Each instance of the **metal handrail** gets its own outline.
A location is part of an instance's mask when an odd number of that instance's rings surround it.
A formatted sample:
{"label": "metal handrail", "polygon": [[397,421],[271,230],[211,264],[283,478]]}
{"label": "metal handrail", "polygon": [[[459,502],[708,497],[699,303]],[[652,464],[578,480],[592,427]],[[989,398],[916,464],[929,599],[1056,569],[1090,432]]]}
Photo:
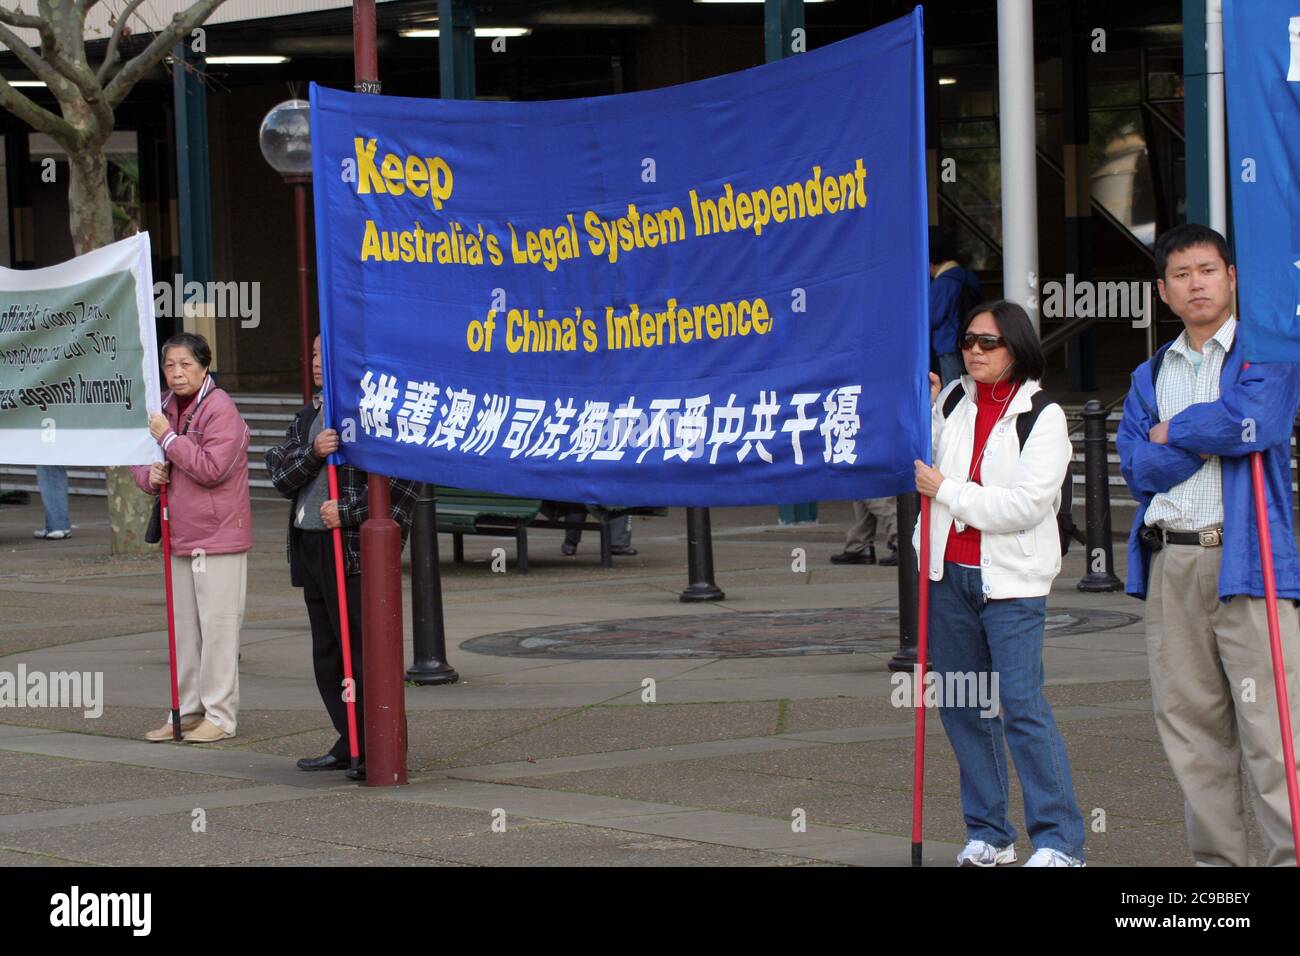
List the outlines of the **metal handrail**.
{"label": "metal handrail", "polygon": [[1042,338],[1040,345],[1045,357],[1049,355],[1062,346],[1071,338],[1086,331],[1098,322],[1099,318],[1095,316],[1077,317],[1068,321],[1064,325]]}
{"label": "metal handrail", "polygon": [[[1125,238],[1148,259],[1154,264],[1154,254],[1152,250],[1147,248],[1130,230],[1101,203],[1089,194],[1091,208],[1122,233]],[[1041,147],[1037,147],[1037,154],[1040,161],[1059,176],[1063,181],[1065,178],[1064,171],[1055,162]]]}
{"label": "metal handrail", "polygon": [[[1045,356],[1050,355],[1065,344],[1072,338],[1086,331],[1102,319],[1098,316],[1072,318],[1042,338],[1040,344]],[[1147,353],[1149,358],[1154,350],[1154,340],[1156,317],[1153,297],[1150,310],[1151,314],[1147,317]],[[1120,277],[1101,281],[1136,281],[1141,282],[1145,280]]]}
{"label": "metal handrail", "polygon": [[938,196],[939,202],[943,205],[960,221],[978,237],[984,244],[995,252],[1000,258],[1002,254],[1002,246],[952,199],[939,191]]}
{"label": "metal handrail", "polygon": [[1140,106],[1148,113],[1155,118],[1174,136],[1185,145],[1186,141],[1185,133],[1181,130],[1166,116],[1152,105],[1153,101],[1147,100],[1143,100]]}

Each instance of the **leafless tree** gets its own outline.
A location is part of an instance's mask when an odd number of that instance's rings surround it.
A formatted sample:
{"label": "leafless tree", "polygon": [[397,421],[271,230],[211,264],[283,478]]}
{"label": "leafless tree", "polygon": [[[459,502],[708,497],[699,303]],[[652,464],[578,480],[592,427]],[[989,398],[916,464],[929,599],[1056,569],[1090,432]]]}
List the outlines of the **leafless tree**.
{"label": "leafless tree", "polygon": [[[139,8],[144,0],[127,0],[110,20],[112,28],[101,63],[93,65],[87,58],[85,28],[87,13],[102,0],[36,0],[34,14],[22,10],[32,4],[0,5],[0,40],[37,79],[44,82],[58,103],[58,114],[33,101],[0,76],[0,105],[38,131],[48,134],[66,150],[69,164],[68,202],[70,233],[78,256],[115,240],[105,146],[115,126],[115,111],[136,84],[210,16],[225,0],[198,0],[174,15],[166,27],[154,28],[142,21]],[[142,542],[151,502],[135,488],[126,469],[108,469],[108,495],[113,553],[142,553],[148,547]],[[134,33],[153,34],[150,42],[128,59],[122,60],[123,40]],[[40,46],[32,48],[14,32],[14,28],[36,30]]]}

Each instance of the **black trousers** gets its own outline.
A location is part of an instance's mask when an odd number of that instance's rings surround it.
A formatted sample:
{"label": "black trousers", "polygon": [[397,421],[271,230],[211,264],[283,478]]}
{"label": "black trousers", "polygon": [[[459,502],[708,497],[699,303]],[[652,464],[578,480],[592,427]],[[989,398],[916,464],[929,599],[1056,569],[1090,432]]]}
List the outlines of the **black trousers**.
{"label": "black trousers", "polygon": [[[333,536],[331,532],[308,532],[297,535],[301,550],[305,602],[311,626],[313,667],[318,690],[339,738],[329,752],[339,760],[347,761],[350,756],[346,705],[343,684],[344,678],[341,627],[338,604]],[[362,657],[362,617],[360,575],[349,575],[345,579],[353,678],[355,682],[355,704],[359,752],[364,762],[365,747]]]}

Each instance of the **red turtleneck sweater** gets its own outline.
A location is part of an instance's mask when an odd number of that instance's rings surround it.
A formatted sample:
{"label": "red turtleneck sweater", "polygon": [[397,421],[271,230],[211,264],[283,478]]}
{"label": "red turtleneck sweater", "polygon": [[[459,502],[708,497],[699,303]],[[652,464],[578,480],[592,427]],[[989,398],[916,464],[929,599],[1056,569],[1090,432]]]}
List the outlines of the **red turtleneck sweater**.
{"label": "red turtleneck sweater", "polygon": [[[977,414],[973,441],[974,467],[969,480],[980,483],[983,454],[994,426],[1002,416],[1019,386],[1005,383],[987,384],[977,382]],[[980,531],[967,525],[960,533],[954,527],[948,536],[944,561],[979,567],[981,554]],[[956,480],[964,480],[966,475],[948,476]]]}

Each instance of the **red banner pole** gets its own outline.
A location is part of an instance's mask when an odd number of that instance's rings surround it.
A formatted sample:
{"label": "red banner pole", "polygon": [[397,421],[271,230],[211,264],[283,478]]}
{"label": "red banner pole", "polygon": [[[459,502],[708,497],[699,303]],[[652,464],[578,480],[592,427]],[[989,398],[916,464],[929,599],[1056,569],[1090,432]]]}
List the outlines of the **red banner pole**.
{"label": "red banner pole", "polygon": [[171,541],[169,507],[166,485],[160,485],[159,490],[160,498],[161,540],[163,556],[169,655],[172,723],[172,740],[179,741],[183,740],[179,707],[178,670],[177,666],[171,561]]}
{"label": "red banner pole", "polygon": [[1297,769],[1278,613],[1276,586],[1264,483],[1262,452],[1253,452],[1251,456],[1251,468],[1257,526],[1264,582],[1267,617],[1272,664],[1286,778],[1294,851],[1300,866],[1300,788],[1297,783]]}
{"label": "red banner pole", "polygon": [[[346,585],[345,558],[341,527],[335,527],[332,531],[343,662],[343,666],[350,760],[350,767],[355,768],[360,765],[359,739],[356,716],[356,683],[353,672],[350,626]],[[337,470],[333,463],[327,463],[327,471],[330,499],[337,502],[339,497]]]}
{"label": "red banner pole", "polygon": [[913,687],[915,714],[915,736],[913,786],[912,865],[917,868],[922,865],[922,846],[926,710],[924,700],[924,687],[928,661],[928,584],[930,569],[930,513],[931,499],[923,494],[920,500],[920,546],[918,588],[917,654],[913,675]]}

